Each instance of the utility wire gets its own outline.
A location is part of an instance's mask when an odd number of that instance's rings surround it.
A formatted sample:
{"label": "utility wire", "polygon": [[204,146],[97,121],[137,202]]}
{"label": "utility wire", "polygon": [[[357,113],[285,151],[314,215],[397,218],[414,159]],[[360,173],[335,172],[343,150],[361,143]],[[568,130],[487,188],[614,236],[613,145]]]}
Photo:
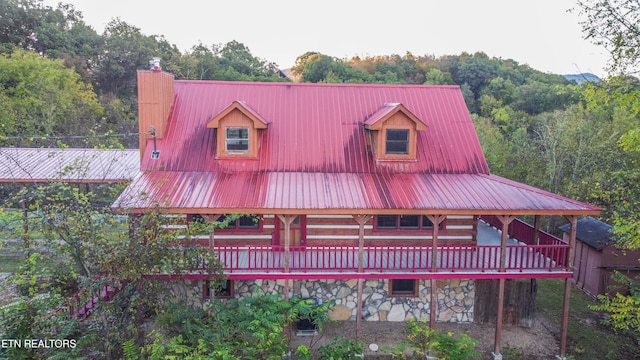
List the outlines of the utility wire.
{"label": "utility wire", "polygon": [[119,137],[138,136],[141,134],[150,134],[147,132],[142,133],[123,133],[113,134],[91,135],[73,135],[57,136],[39,135],[35,135],[27,136],[29,135],[15,136],[4,136],[0,135],[0,140],[7,139],[32,140],[44,140],[49,139],[53,140],[66,139],[83,139],[96,138]]}

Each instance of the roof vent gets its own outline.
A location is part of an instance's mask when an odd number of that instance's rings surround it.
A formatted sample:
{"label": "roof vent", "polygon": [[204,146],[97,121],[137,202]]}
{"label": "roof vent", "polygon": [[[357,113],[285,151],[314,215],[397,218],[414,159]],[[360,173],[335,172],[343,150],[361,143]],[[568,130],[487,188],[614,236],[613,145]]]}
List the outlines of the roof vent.
{"label": "roof vent", "polygon": [[160,60],[162,60],[158,57],[154,57],[153,59],[149,61],[150,69],[152,71],[161,71]]}

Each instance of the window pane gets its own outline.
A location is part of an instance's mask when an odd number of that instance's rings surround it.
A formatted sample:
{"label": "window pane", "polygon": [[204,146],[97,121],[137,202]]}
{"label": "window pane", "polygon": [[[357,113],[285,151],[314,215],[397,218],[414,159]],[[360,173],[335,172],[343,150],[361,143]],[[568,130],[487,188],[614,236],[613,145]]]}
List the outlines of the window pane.
{"label": "window pane", "polygon": [[433,225],[432,220],[431,222],[427,216],[423,216],[422,219],[422,228],[425,229],[433,229]]}
{"label": "window pane", "polygon": [[403,215],[401,216],[400,217],[400,229],[419,229],[419,225],[420,217],[417,215]]}
{"label": "window pane", "polygon": [[248,151],[249,146],[248,135],[248,128],[226,128],[226,151]]}
{"label": "window pane", "polygon": [[188,215],[188,219],[189,218],[191,223],[207,224],[206,223],[206,221],[202,215],[198,214]]}
{"label": "window pane", "polygon": [[398,294],[405,295],[410,294],[412,295],[416,293],[416,280],[412,279],[393,279],[391,282],[391,295],[400,295]]}
{"label": "window pane", "polygon": [[216,296],[220,298],[229,298],[233,296],[233,282],[230,280],[226,280],[216,292]]}
{"label": "window pane", "polygon": [[380,229],[397,229],[397,224],[398,216],[394,215],[378,215],[377,218],[377,228]]}
{"label": "window pane", "polygon": [[409,130],[386,130],[386,154],[408,154]]}
{"label": "window pane", "polygon": [[259,227],[258,217],[248,216],[243,216],[238,219],[238,228],[243,229],[258,229]]}

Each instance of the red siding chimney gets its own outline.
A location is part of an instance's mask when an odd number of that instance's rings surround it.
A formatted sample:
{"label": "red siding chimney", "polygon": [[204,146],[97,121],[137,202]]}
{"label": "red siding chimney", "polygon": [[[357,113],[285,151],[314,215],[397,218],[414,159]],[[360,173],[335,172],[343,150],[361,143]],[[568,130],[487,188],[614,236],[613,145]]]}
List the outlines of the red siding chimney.
{"label": "red siding chimney", "polygon": [[153,138],[152,135],[148,134],[151,130],[151,125],[155,127],[157,139],[162,139],[167,125],[168,119],[174,99],[174,75],[156,69],[149,71],[144,71],[140,70],[137,72],[138,90],[140,146],[140,156],[143,157],[148,140]]}

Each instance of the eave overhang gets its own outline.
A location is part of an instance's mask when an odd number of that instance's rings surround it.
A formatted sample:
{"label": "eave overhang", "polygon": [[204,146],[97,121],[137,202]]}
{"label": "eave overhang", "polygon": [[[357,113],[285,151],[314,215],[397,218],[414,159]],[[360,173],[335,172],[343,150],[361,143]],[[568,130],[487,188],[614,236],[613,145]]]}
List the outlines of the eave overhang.
{"label": "eave overhang", "polygon": [[252,120],[254,124],[254,128],[259,129],[264,129],[268,127],[268,122],[247,104],[246,102],[237,100],[232,102],[232,103],[212,117],[207,124],[207,128],[218,128],[220,120],[224,118],[230,113],[235,110],[239,111]]}
{"label": "eave overhang", "polygon": [[386,121],[399,112],[403,113],[408,118],[416,124],[416,130],[427,130],[427,125],[412,112],[400,103],[385,103],[383,106],[365,120],[364,123],[365,128],[371,130],[380,130],[385,121]]}

